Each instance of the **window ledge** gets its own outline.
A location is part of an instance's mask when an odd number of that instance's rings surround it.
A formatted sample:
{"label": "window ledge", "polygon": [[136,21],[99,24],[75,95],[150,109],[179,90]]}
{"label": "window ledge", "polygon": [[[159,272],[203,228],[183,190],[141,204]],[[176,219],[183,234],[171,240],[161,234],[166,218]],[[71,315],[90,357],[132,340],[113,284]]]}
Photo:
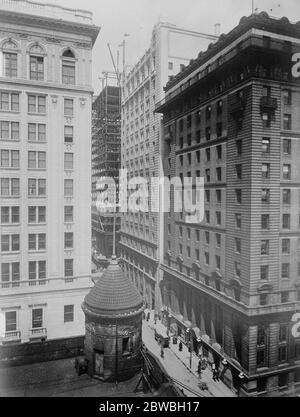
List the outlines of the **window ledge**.
{"label": "window ledge", "polygon": [[16,139],[4,138],[0,138],[0,141],[13,142],[20,142],[20,139]]}
{"label": "window ledge", "polygon": [[46,168],[27,168],[28,171],[33,171],[37,172],[41,171],[45,171],[48,169]]}
{"label": "window ledge", "polygon": [[30,115],[37,116],[47,116],[47,113],[33,112],[29,112],[26,114]]}
{"label": "window ledge", "polygon": [[20,167],[0,167],[2,170],[15,171],[20,171]]}
{"label": "window ledge", "polygon": [[16,114],[20,114],[20,111],[12,110],[4,110],[0,109],[0,112],[3,113]]}
{"label": "window ledge", "polygon": [[47,141],[43,141],[33,140],[28,140],[28,143],[43,144],[47,144]]}

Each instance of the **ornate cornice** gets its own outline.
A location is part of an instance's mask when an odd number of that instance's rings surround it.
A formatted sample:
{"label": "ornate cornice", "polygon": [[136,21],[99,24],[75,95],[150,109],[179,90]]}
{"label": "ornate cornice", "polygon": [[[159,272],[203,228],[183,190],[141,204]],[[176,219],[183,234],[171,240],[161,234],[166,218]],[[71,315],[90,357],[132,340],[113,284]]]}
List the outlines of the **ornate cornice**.
{"label": "ornate cornice", "polygon": [[[24,25],[42,29],[48,29],[52,31],[60,31],[70,33],[83,35],[91,37],[91,45],[93,46],[97,38],[99,32],[101,28],[95,25],[84,24],[62,20],[55,19],[42,16],[29,15],[29,14],[1,10],[0,22],[14,24],[18,25],[22,24]],[[88,43],[84,45],[89,45]]]}

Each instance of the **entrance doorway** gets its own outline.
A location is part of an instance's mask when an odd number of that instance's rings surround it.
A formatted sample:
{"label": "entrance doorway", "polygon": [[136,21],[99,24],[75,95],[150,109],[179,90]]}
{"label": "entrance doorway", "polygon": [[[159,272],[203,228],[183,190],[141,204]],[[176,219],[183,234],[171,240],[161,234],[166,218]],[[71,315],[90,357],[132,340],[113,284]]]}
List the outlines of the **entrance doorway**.
{"label": "entrance doorway", "polygon": [[104,375],[104,351],[95,350],[94,353],[94,373],[96,376],[103,377]]}

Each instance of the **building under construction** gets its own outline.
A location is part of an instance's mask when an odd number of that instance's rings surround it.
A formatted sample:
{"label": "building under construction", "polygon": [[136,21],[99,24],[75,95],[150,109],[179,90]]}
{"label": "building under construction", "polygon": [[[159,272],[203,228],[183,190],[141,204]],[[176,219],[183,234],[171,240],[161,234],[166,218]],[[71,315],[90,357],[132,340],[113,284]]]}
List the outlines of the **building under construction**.
{"label": "building under construction", "polygon": [[[103,191],[101,189],[101,183],[106,182],[105,178],[113,178],[116,184],[117,204],[119,184],[118,186],[121,152],[121,125],[120,88],[115,86],[108,86],[106,77],[106,84],[100,94],[94,101],[92,111],[93,111],[92,120],[92,232],[94,253],[93,259],[98,263],[112,256],[113,244],[113,233],[114,213],[112,209],[105,212],[99,208],[100,195]],[[116,233],[117,253],[118,255],[118,246],[120,223],[120,218],[118,213],[116,213]]]}

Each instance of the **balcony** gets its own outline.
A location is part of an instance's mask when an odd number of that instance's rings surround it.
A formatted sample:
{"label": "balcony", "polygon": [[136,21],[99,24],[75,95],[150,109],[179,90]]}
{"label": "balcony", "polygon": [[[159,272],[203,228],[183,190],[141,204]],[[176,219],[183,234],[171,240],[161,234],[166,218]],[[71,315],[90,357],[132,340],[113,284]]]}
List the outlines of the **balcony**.
{"label": "balcony", "polygon": [[260,104],[261,112],[274,112],[278,107],[278,105],[277,98],[269,97],[271,96],[263,96],[262,98],[261,96]]}
{"label": "balcony", "polygon": [[47,329],[45,328],[32,328],[34,329],[30,329],[30,339],[40,338],[48,336],[47,335]]}
{"label": "balcony", "polygon": [[4,339],[3,341],[6,342],[18,341],[21,340],[21,332],[17,330],[15,331],[11,331],[5,332]]}

